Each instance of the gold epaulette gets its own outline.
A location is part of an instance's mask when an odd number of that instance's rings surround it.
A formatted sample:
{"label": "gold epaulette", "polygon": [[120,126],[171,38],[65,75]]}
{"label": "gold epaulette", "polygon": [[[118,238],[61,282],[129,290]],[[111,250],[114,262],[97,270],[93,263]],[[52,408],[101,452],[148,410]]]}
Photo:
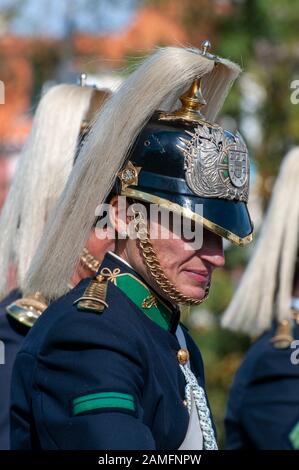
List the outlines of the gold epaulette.
{"label": "gold epaulette", "polygon": [[292,315],[294,319],[296,324],[299,325],[299,311],[297,310],[292,310]]}
{"label": "gold epaulette", "polygon": [[30,328],[33,326],[36,321],[45,310],[48,306],[46,299],[38,292],[34,293],[36,294],[32,294],[17,300],[12,303],[6,307],[7,313],[20,323],[25,325]]}
{"label": "gold epaulette", "polygon": [[116,279],[120,272],[119,268],[114,269],[113,272],[110,269],[105,267],[101,270],[100,274],[93,278],[88,286],[84,292],[83,296],[78,299],[74,302],[74,305],[77,304],[77,309],[80,310],[91,311],[99,313],[103,312],[108,306],[106,301],[107,289],[108,281],[115,283]]}
{"label": "gold epaulette", "polygon": [[286,319],[279,322],[274,335],[271,339],[270,341],[274,348],[279,349],[285,349],[289,347],[294,339],[293,334],[293,321],[291,320],[286,320]]}

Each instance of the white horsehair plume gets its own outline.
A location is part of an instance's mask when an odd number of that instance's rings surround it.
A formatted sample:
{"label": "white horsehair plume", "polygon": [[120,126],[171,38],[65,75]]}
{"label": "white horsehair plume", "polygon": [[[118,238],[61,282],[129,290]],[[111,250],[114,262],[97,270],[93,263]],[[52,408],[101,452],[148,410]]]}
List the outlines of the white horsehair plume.
{"label": "white horsehair plume", "polygon": [[41,99],[35,114],[31,131],[18,160],[18,165],[0,217],[0,293],[3,297],[7,292],[7,276],[9,265],[13,263],[17,271],[17,284],[22,290],[25,275],[38,244],[48,216],[53,208],[65,185],[72,168],[81,124],[89,106],[93,88],[67,84],[61,84],[51,88]]}
{"label": "white horsehair plume", "polygon": [[27,292],[40,291],[49,300],[59,297],[68,291],[68,282],[77,264],[94,222],[96,207],[106,199],[135,139],[156,109],[170,111],[183,92],[187,90],[194,79],[202,77],[202,88],[207,104],[202,110],[207,120],[214,120],[232,84],[240,72],[240,68],[235,64],[227,60],[221,59],[216,68],[214,61],[207,58],[197,52],[182,48],[167,47],[159,49],[145,60],[123,83],[114,95],[105,104],[96,120],[86,141],[83,146],[67,186],[48,225],[28,274]]}
{"label": "white horsehair plume", "polygon": [[262,226],[257,246],[230,305],[222,317],[222,326],[231,330],[244,332],[253,336],[259,335],[271,327],[271,323],[275,318],[279,321],[291,319],[290,303],[292,294],[293,280],[294,275],[299,243],[299,147],[295,147],[284,158],[273,192],[265,220]]}

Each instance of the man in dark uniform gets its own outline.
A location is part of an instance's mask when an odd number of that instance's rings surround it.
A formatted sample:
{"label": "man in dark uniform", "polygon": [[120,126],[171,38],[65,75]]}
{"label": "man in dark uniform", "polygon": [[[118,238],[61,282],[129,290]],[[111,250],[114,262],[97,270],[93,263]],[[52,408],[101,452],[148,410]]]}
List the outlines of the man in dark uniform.
{"label": "man in dark uniform", "polygon": [[[5,361],[0,366],[0,449],[9,449],[9,426],[10,384],[12,369],[16,354],[25,336],[36,320],[47,307],[47,302],[40,293],[31,294],[23,298],[22,293],[25,273],[32,256],[32,249],[36,248],[48,215],[64,186],[71,170],[77,150],[79,134],[82,139],[95,112],[108,96],[107,91],[73,85],[64,84],[53,87],[42,98],[37,108],[32,129],[19,161],[19,165],[0,218],[0,241],[1,277],[0,288],[3,298],[0,304],[0,339],[4,345]],[[95,272],[100,262],[95,263],[91,254],[85,250],[81,258],[81,265],[71,280],[74,286],[78,280]],[[16,283],[19,288],[7,293],[7,272],[11,266],[12,262],[16,271]],[[106,239],[103,243],[103,253],[112,246]],[[88,247],[92,246],[91,239]]]}
{"label": "man in dark uniform", "polygon": [[267,449],[276,450],[299,449],[299,289],[299,245],[298,241],[299,213],[299,193],[298,189],[299,169],[299,148],[294,148],[285,159],[275,186],[267,216],[262,229],[258,245],[231,305],[225,315],[223,322],[226,327],[236,330],[240,330],[259,337],[249,350],[236,374],[230,393],[226,417],[226,448],[231,449]]}
{"label": "man in dark uniform", "polygon": [[[109,216],[112,227],[117,233],[116,253],[106,255],[95,277],[83,281],[71,291],[52,303],[28,335],[16,360],[12,388],[12,448],[20,449],[217,449],[214,428],[204,389],[204,377],[201,356],[188,334],[179,324],[179,304],[198,305],[207,297],[213,270],[224,263],[221,235],[241,245],[252,241],[252,225],[247,208],[249,166],[247,149],[242,139],[208,121],[220,104],[238,70],[235,65],[209,54],[207,46],[202,50],[171,48],[162,49],[145,61],[112,98],[95,124],[78,158],[67,193],[58,208],[31,268],[28,283],[31,289],[41,289],[49,299],[66,290],[65,283],[69,276],[63,265],[57,266],[58,256],[70,262],[70,270],[77,256],[78,238],[84,243],[84,231],[94,225],[94,211],[100,196],[109,203]],[[202,244],[196,247],[180,232],[182,223],[193,220],[194,236],[200,228],[203,232]],[[161,214],[155,221],[150,212],[156,204],[173,214],[170,226],[163,222]],[[182,105],[178,110],[154,111],[172,97],[175,104],[182,91],[186,91],[181,98]],[[207,103],[201,95],[200,82],[202,77]],[[125,217],[120,208],[125,197]],[[179,215],[179,228],[175,222],[175,214]],[[205,119],[199,111],[205,107]],[[77,221],[82,230],[75,230]]]}

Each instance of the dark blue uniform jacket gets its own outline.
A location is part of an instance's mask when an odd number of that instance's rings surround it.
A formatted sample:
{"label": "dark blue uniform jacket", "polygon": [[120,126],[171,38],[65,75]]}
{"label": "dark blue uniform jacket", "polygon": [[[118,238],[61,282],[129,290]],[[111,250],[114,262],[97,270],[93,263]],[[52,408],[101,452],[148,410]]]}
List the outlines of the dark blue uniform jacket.
{"label": "dark blue uniform jacket", "polygon": [[0,369],[0,450],[5,450],[9,449],[9,416],[10,394],[10,389],[11,377],[14,360],[24,338],[28,331],[27,327],[23,325],[7,314],[6,307],[17,299],[21,297],[21,291],[15,290],[0,302],[0,330],[1,352],[5,354],[1,354]]}
{"label": "dark blue uniform jacket", "polygon": [[[138,286],[140,279],[134,271],[111,254],[107,254],[100,268],[107,267],[112,271],[119,267],[122,273],[130,276],[120,278],[122,289],[109,280],[106,299],[108,306],[102,313],[80,310],[72,303],[82,296],[91,279],[84,280],[65,296],[52,303],[36,323],[26,338],[15,364],[12,383],[11,440],[13,449],[177,449],[185,437],[189,420],[188,411],[183,401],[185,397],[185,381],[176,356],[180,346],[175,334],[179,319],[178,309],[170,306],[158,313],[156,308],[143,309],[138,306],[140,290]],[[201,385],[204,386],[204,375],[201,355],[189,335],[185,333],[187,344],[191,357],[191,366]]]}
{"label": "dark blue uniform jacket", "polygon": [[291,449],[299,449],[299,325],[295,326],[293,332],[295,340],[291,347],[280,349],[275,348],[270,342],[277,328],[273,325],[272,329],[261,336],[249,350],[235,377],[230,394],[229,399],[226,420],[226,448],[231,449],[276,449],[280,450]]}

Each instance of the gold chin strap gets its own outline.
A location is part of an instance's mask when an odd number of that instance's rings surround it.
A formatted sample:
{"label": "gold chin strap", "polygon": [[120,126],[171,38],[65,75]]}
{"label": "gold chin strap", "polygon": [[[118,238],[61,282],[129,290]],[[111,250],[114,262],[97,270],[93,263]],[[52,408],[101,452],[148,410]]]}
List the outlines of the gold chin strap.
{"label": "gold chin strap", "polygon": [[168,298],[178,304],[199,305],[207,299],[209,294],[210,284],[205,288],[205,295],[201,300],[183,295],[166,276],[163,271],[148,235],[148,230],[147,223],[142,212],[134,209],[133,206],[134,222],[134,226],[142,253],[145,264],[147,267],[151,276],[157,285]]}
{"label": "gold chin strap", "polygon": [[100,263],[85,247],[80,258],[80,261],[83,267],[89,270],[93,273],[96,274],[99,268],[100,264]]}

